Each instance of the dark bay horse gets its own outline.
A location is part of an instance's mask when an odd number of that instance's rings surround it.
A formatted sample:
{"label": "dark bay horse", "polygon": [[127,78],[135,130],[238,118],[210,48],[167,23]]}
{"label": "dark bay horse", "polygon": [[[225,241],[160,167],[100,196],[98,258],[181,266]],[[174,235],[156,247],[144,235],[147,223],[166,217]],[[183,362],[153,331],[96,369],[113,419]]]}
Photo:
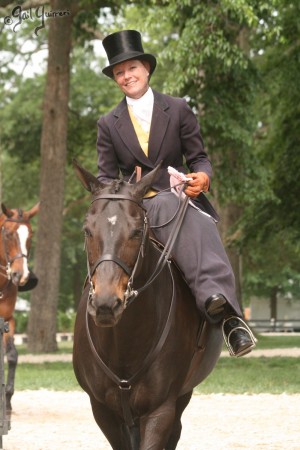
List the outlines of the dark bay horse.
{"label": "dark bay horse", "polygon": [[15,328],[14,313],[18,290],[30,290],[25,288],[30,278],[30,272],[28,266],[28,259],[31,245],[32,231],[30,219],[37,214],[39,207],[39,203],[26,212],[21,209],[9,209],[2,203],[2,213],[0,216],[0,227],[1,231],[0,242],[0,315],[8,325],[8,332],[4,334],[4,346],[8,364],[8,370],[6,388],[6,406],[8,418],[10,419],[11,411],[11,399],[14,392],[14,382],[18,356],[16,348],[14,344],[14,336]]}
{"label": "dark bay horse", "polygon": [[[161,261],[162,249],[150,236],[146,213],[142,205],[143,196],[149,189],[156,174],[157,168],[133,185],[117,179],[108,185],[102,184],[90,173],[74,162],[76,172],[83,185],[92,195],[92,201],[86,216],[84,227],[88,269],[88,276],[77,313],[74,334],[73,364],[75,374],[80,385],[89,395],[95,420],[114,450],[174,450],[180,438],[181,430],[181,415],[189,402],[194,388],[211,373],[219,357],[222,346],[222,333],[219,326],[210,325],[199,316],[194,299],[175,264]],[[199,426],[201,426],[200,414],[205,413],[199,410]]]}

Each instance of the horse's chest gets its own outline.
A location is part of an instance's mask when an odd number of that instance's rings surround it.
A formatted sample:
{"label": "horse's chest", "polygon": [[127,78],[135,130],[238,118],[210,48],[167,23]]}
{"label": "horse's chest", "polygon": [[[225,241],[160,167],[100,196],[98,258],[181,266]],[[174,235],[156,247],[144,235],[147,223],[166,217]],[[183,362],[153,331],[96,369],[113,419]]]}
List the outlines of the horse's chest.
{"label": "horse's chest", "polygon": [[[153,383],[141,382],[136,382],[123,397],[129,402],[130,407],[134,414],[141,416],[151,410],[155,409],[162,401],[166,395],[167,390],[165,389],[165,385],[161,386]],[[102,401],[109,409],[121,414],[122,414],[122,390],[115,384],[104,390],[98,391]]]}

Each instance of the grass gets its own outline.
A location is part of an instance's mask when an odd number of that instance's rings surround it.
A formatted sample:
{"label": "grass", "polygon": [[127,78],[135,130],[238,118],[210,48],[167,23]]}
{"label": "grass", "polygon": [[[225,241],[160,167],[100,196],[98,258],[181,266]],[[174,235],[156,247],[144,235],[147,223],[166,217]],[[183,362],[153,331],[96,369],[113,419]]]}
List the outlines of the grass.
{"label": "grass", "polygon": [[[263,357],[257,358],[221,358],[210,376],[195,389],[196,393],[209,394],[213,393],[248,394],[268,393],[277,394],[285,393],[290,394],[300,393],[300,358],[276,357],[269,358]],[[75,377],[71,363],[55,362],[51,363],[32,364],[22,363],[17,366],[15,390],[28,390],[45,389],[66,391],[81,390]],[[284,348],[300,347],[300,336],[288,335],[282,336],[259,336],[257,349]],[[72,343],[68,342],[59,343],[59,353],[72,353]],[[25,346],[18,346],[19,355],[28,353]]]}
{"label": "grass", "polygon": [[57,391],[66,391],[81,390],[81,389],[76,380],[72,365],[71,363],[55,362],[47,363],[35,364],[19,364],[16,371],[15,388],[16,391],[46,389]]}
{"label": "grass", "polygon": [[294,335],[296,334],[291,335],[288,333],[284,334],[286,335],[276,335],[278,336],[270,335],[272,336],[265,335],[261,335],[255,336],[258,338],[257,349],[263,349],[284,348],[289,348],[300,347],[300,332],[299,335]]}
{"label": "grass", "polygon": [[[300,393],[300,362],[298,358],[292,358],[280,357],[268,358],[263,357],[259,358],[236,359],[228,358],[221,358],[213,371],[208,378],[197,387],[195,391],[204,394],[221,393],[240,394],[255,394],[264,393],[279,394],[284,393],[291,394]],[[46,389],[60,391],[64,391],[81,390],[76,380],[71,363],[53,362],[54,363],[30,364],[19,364],[17,369],[15,386],[16,390],[29,390]]]}
{"label": "grass", "polygon": [[262,357],[258,358],[237,359],[229,358],[220,358],[215,368],[208,378],[197,387],[195,391],[202,394],[222,393],[239,394],[255,394],[264,393],[279,394],[283,393],[292,394],[300,393],[300,363],[299,358],[277,357]]}

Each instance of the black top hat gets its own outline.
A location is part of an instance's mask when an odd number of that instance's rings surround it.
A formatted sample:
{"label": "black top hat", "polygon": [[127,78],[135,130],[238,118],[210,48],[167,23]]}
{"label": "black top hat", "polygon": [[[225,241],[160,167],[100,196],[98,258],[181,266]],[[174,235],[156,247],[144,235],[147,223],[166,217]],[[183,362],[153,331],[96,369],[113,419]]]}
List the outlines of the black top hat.
{"label": "black top hat", "polygon": [[150,76],[156,68],[156,58],[151,54],[144,53],[141,39],[141,35],[138,31],[132,30],[124,30],[122,31],[113,33],[104,38],[102,42],[109,61],[109,66],[105,67],[102,72],[109,77],[113,79],[113,72],[112,70],[115,65],[131,59],[140,59],[149,62],[150,66]]}

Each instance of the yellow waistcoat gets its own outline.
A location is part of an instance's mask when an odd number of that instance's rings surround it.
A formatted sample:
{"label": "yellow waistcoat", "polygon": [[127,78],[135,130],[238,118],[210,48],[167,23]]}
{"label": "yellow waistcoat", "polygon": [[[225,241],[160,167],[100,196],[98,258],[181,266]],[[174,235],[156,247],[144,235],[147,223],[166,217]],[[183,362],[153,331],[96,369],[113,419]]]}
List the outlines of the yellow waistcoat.
{"label": "yellow waistcoat", "polygon": [[[148,157],[148,151],[149,135],[150,133],[145,131],[139,123],[135,116],[134,115],[130,106],[128,106],[128,109],[131,120],[138,139],[140,145],[146,156]],[[157,194],[157,191],[153,190],[149,190],[145,196],[146,197],[151,197]]]}

